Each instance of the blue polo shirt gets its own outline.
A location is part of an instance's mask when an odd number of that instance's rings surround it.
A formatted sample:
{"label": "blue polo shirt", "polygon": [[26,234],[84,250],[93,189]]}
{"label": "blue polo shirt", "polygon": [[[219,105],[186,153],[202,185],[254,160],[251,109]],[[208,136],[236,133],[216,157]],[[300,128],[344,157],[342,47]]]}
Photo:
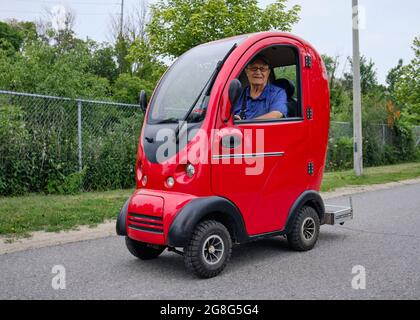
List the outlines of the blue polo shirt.
{"label": "blue polo shirt", "polygon": [[287,95],[285,90],[281,88],[270,83],[268,83],[264,89],[261,95],[254,100],[250,95],[250,86],[245,87],[241,95],[235,104],[234,111],[235,116],[240,114],[244,97],[246,95],[247,102],[246,115],[246,119],[253,119],[255,118],[273,111],[278,111],[282,113],[287,118]]}

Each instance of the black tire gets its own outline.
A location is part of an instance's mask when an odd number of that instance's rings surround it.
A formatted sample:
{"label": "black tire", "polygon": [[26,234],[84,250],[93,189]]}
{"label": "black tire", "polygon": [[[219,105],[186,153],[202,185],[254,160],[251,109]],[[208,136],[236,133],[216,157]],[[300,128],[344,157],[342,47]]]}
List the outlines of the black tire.
{"label": "black tire", "polygon": [[230,259],[232,247],[232,241],[228,229],[222,224],[213,220],[208,220],[199,223],[194,231],[190,240],[186,247],[184,249],[184,261],[186,269],[190,272],[201,278],[209,278],[214,277],[221,273]]}
{"label": "black tire", "polygon": [[128,237],[125,237],[126,245],[130,253],[136,257],[142,260],[149,260],[157,258],[166,248],[167,247],[161,246],[152,246],[149,244],[134,240]]}
{"label": "black tire", "polygon": [[314,208],[307,206],[303,206],[299,211],[296,217],[290,233],[287,236],[288,243],[290,247],[294,250],[299,251],[307,251],[312,249],[315,245],[317,241],[319,236],[320,224],[319,216]]}

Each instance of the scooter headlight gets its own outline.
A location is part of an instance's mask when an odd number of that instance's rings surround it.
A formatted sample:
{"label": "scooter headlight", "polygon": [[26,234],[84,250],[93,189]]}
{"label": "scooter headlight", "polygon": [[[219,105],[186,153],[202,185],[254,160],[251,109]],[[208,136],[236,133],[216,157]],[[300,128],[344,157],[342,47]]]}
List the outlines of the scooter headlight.
{"label": "scooter headlight", "polygon": [[170,178],[167,178],[166,182],[168,187],[171,188],[174,186],[174,182],[175,182],[173,177],[168,177]]}
{"label": "scooter headlight", "polygon": [[192,178],[194,176],[195,172],[195,168],[192,164],[188,164],[186,167],[186,173],[189,178]]}

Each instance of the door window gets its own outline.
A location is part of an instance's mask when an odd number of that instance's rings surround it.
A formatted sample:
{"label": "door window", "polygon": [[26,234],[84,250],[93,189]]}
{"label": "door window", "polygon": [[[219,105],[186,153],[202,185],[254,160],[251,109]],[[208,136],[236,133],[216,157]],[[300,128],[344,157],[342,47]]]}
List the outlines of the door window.
{"label": "door window", "polygon": [[[278,45],[276,46],[271,46],[259,52],[250,59],[240,74],[238,78],[241,82],[243,87],[242,93],[234,105],[235,123],[273,122],[274,121],[288,121],[302,119],[301,94],[301,84],[300,61],[298,49],[296,47],[287,45]],[[264,89],[260,95],[256,97],[254,88],[261,86],[261,81],[264,81],[264,77],[266,77]],[[278,111],[282,114],[282,118],[277,118],[277,113],[268,114],[274,111]],[[264,65],[268,65],[267,74],[264,74]],[[270,119],[264,119],[266,114]]]}

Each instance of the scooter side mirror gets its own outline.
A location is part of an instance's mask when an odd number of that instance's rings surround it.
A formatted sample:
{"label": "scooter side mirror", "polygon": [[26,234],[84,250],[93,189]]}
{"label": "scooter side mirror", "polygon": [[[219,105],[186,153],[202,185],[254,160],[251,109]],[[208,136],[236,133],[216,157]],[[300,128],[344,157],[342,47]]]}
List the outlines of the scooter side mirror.
{"label": "scooter side mirror", "polygon": [[231,106],[231,114],[233,113],[233,109],[235,104],[242,92],[242,86],[241,82],[237,79],[233,79],[230,84],[228,92],[230,102]]}
{"label": "scooter side mirror", "polygon": [[140,105],[141,110],[144,112],[146,112],[147,106],[147,96],[145,91],[143,90],[141,90],[139,99]]}

